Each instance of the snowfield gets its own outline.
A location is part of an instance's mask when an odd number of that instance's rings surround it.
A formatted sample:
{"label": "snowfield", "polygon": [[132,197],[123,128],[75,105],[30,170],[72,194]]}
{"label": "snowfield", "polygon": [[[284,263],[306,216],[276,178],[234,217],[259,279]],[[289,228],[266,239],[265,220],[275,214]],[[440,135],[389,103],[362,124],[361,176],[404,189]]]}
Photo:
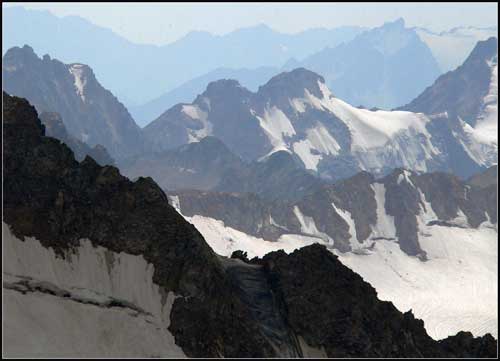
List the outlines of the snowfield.
{"label": "snowfield", "polygon": [[441,339],[461,331],[471,331],[476,337],[489,332],[498,337],[497,297],[498,293],[497,280],[497,231],[483,226],[479,230],[439,226],[427,227],[419,239],[423,249],[427,252],[429,260],[425,262],[405,254],[394,241],[378,240],[367,256],[350,253],[338,254],[341,261],[360,275],[376,289],[380,299],[391,301],[401,311],[412,310],[416,317],[424,320],[426,330],[432,338]]}

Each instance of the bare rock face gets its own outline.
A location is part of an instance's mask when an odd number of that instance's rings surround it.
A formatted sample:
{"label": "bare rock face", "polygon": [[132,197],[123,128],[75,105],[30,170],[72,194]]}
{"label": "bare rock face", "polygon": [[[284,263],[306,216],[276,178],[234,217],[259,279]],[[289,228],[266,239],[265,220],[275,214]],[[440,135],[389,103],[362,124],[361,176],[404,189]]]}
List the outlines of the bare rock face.
{"label": "bare rock face", "polygon": [[[466,355],[495,357],[496,341],[489,336],[474,339],[469,333],[449,338],[444,345],[434,341],[426,334],[422,321],[415,320],[411,314],[400,314],[391,303],[379,301],[373,288],[338,261],[336,257],[323,247],[316,245],[306,247],[288,256],[282,252],[271,253],[262,259],[246,263],[240,259],[223,259],[214,254],[197,230],[169,205],[165,193],[149,178],[140,178],[135,182],[128,181],[114,166],[100,166],[88,156],[81,162],[76,161],[70,149],[56,139],[45,136],[43,127],[34,108],[26,100],[3,93],[4,163],[4,220],[17,238],[35,237],[44,248],[52,248],[58,257],[66,257],[66,252],[78,247],[80,239],[88,239],[94,247],[102,247],[113,252],[140,255],[155,268],[151,280],[165,292],[173,291],[178,296],[173,303],[168,328],[185,354],[194,357],[259,357],[304,356],[307,348],[322,349],[327,356],[452,356]],[[28,293],[34,287],[64,297],[66,291],[26,282],[18,286]],[[124,308],[132,307],[126,302],[111,300],[111,305]],[[30,336],[29,328],[24,334]]]}
{"label": "bare rock face", "polygon": [[21,48],[17,47],[8,50],[4,56],[2,72],[4,81],[2,89],[12,95],[23,97],[29,100],[35,107],[39,113],[46,112],[54,112],[59,113],[69,134],[93,147],[99,144],[105,147],[116,160],[142,152],[142,136],[140,130],[122,103],[110,92],[101,86],[91,68],[83,64],[65,64],[47,55],[40,59],[34,52],[32,48],[27,45]]}

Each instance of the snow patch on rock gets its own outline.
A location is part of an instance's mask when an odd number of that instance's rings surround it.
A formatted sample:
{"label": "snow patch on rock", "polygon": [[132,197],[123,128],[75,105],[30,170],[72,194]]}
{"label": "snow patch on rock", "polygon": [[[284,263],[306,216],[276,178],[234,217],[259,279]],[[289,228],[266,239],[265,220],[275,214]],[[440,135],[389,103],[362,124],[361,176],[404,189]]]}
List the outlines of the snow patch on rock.
{"label": "snow patch on rock", "polygon": [[84,102],[85,102],[85,98],[84,91],[87,81],[86,77],[84,75],[84,65],[80,64],[72,64],[69,68],[69,72],[73,75],[74,79],[74,83],[76,90],[76,92],[82,100]]}
{"label": "snow patch on rock", "polygon": [[196,129],[188,128],[188,139],[189,143],[197,142],[206,137],[212,134],[213,125],[208,120],[208,113],[202,110],[196,105],[182,105],[182,112],[190,118],[199,122],[200,126]]}

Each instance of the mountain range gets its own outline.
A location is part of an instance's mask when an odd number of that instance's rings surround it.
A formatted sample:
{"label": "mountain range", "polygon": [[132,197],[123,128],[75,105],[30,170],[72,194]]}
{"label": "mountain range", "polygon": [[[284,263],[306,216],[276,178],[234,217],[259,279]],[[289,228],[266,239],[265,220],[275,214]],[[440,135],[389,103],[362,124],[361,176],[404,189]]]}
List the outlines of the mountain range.
{"label": "mountain range", "polygon": [[[40,59],[30,46],[8,48],[3,58],[4,192],[4,252],[9,255],[4,273],[8,355],[21,356],[47,355],[209,357],[483,357],[496,355],[498,274],[497,148],[498,104],[497,38],[478,41],[461,66],[431,79],[426,77],[437,64],[416,29],[408,29],[401,20],[367,31],[357,29],[349,41],[318,50],[309,47],[310,54],[280,65],[239,68],[225,65],[193,79],[141,110],[162,113],[142,129],[89,65],[78,62],[64,63],[46,54]],[[360,81],[370,81],[374,93],[396,91],[398,108],[382,110],[346,101],[350,90],[365,89]],[[273,31],[261,27],[214,38],[199,32],[174,45],[183,51],[199,41],[206,41],[215,49],[223,49],[226,40]],[[424,67],[419,91],[407,77],[409,67]],[[360,70],[348,57],[367,53],[372,67]],[[351,89],[334,82],[341,67],[345,78]],[[164,108],[163,104],[189,95],[193,97]],[[394,60],[391,73],[375,74]],[[304,68],[303,64],[317,65],[323,74]],[[243,77],[250,88],[230,77]],[[80,25],[96,30],[80,18]],[[62,18],[57,21],[72,23],[74,19]],[[132,87],[135,75],[126,80]]]}
{"label": "mountain range", "polygon": [[406,27],[403,18],[379,27],[363,31],[352,39],[335,46],[328,45],[303,59],[291,58],[280,67],[264,67],[253,69],[219,69],[192,80],[152,101],[131,109],[135,119],[142,124],[149,122],[175,103],[189,101],[202,92],[208,83],[220,79],[235,79],[242,85],[253,91],[257,90],[257,86],[272,76],[301,67],[311,70],[323,76],[328,87],[334,90],[337,96],[354,105],[361,105],[367,108],[375,107],[389,109],[405,104],[414,98],[437,78],[441,73],[439,66],[427,45],[421,40],[414,29]]}
{"label": "mountain range", "polygon": [[[495,163],[497,147],[496,132],[489,132],[497,125],[496,88],[497,51],[496,38],[483,42],[479,42],[463,66],[442,76],[410,104],[395,111],[369,110],[355,107],[336,97],[328,88],[323,77],[303,68],[278,74],[253,93],[233,80],[221,80],[210,83],[205,91],[190,104],[177,104],[144,128],[144,135],[152,152],[160,152],[199,140],[209,135],[219,138],[235,154],[247,161],[261,160],[278,151],[285,151],[300,159],[303,167],[325,179],[335,180],[351,176],[362,170],[383,176],[393,169],[400,167],[421,171],[448,171],[465,178]],[[466,78],[476,77],[468,87]]]}
{"label": "mountain range", "polygon": [[[399,167],[422,171],[449,171],[465,178],[497,162],[496,118],[497,110],[497,47],[495,37],[479,43],[461,67],[444,75],[406,106],[393,111],[369,110],[355,107],[340,99],[329,90],[322,76],[302,68],[276,75],[254,93],[243,87],[235,80],[220,80],[213,82],[190,104],[176,104],[142,130],[137,126],[124,106],[108,91],[99,84],[90,67],[79,63],[67,65],[49,57],[38,58],[30,47],[12,48],[5,54],[3,68],[4,90],[14,95],[27,97],[39,111],[59,112],[68,133],[91,146],[102,144],[118,163],[132,164],[131,159],[159,158],[159,153],[211,136],[220,139],[230,151],[246,162],[262,161],[277,151],[289,152],[301,167],[327,180],[335,180],[349,177],[363,170],[382,176]],[[136,162],[134,166],[138,169],[145,168]]]}
{"label": "mountain range", "polygon": [[323,246],[316,244],[288,254],[280,250],[251,260],[237,253],[233,259],[216,255],[193,225],[185,221],[168,202],[166,194],[149,178],[140,178],[134,183],[121,175],[114,166],[100,166],[88,156],[81,163],[75,160],[70,149],[55,139],[46,136],[36,111],[26,100],[3,93],[4,165],[4,246],[7,253],[3,282],[5,315],[4,352],[10,357],[45,355],[56,357],[77,354],[81,356],[216,357],[350,357],[363,356],[410,357],[495,357],[497,341],[489,334],[476,338],[465,331],[437,342],[428,336],[423,323],[410,312],[400,313],[392,303],[378,300],[376,291]]}
{"label": "mountain range", "polygon": [[[124,103],[140,126],[144,126],[176,103],[190,101],[203,91],[209,82],[223,78],[235,79],[253,91],[266,80],[283,71],[303,67],[321,74],[330,88],[341,98],[353,105],[389,109],[408,103],[444,71],[452,70],[463,62],[477,41],[496,35],[497,28],[456,28],[446,32],[436,33],[424,28],[406,28],[403,18],[372,29],[355,26],[311,29],[295,34],[283,34],[262,25],[237,30],[225,35],[219,36],[199,31],[190,33],[173,43],[162,45],[139,44],[133,43],[107,29],[75,16],[58,17],[46,11],[30,10],[20,7],[4,8],[6,22],[3,46],[3,55],[11,47],[29,45],[39,54],[48,54],[66,63],[83,63],[91,65],[98,79]],[[205,61],[197,61],[201,53]],[[37,24],[36,29],[28,24]],[[397,44],[390,48],[386,44]]]}
{"label": "mountain range", "polygon": [[[4,28],[3,54],[11,47],[29,44],[38,54],[50,54],[66,63],[80,62],[91,64],[102,83],[130,107],[154,99],[164,92],[169,91],[194,78],[221,67],[242,68],[254,68],[262,66],[280,66],[291,57],[301,58],[321,49],[326,46],[334,46],[352,38],[364,29],[360,27],[342,27],[331,29],[312,29],[296,34],[284,34],[277,32],[262,24],[257,26],[237,30],[228,34],[220,36],[200,31],[191,32],[184,37],[172,43],[163,45],[135,44],[116,34],[109,29],[97,26],[80,17],[74,16],[58,17],[47,11],[29,10],[19,6],[4,9],[5,24]],[[204,61],[199,61],[201,54]],[[36,28],[29,24],[37,24]]]}

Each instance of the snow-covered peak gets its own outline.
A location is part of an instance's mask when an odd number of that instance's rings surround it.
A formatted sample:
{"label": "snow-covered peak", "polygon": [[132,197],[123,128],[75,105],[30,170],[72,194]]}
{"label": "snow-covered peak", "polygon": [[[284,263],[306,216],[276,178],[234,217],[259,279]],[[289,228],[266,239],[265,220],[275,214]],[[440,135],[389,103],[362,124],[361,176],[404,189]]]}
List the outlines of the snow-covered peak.
{"label": "snow-covered peak", "polygon": [[425,125],[429,122],[429,118],[422,114],[403,111],[386,111],[380,110],[374,111],[357,108],[335,97],[324,83],[318,81],[318,86],[321,92],[322,97],[317,97],[305,90],[305,97],[301,99],[292,99],[291,102],[297,112],[305,112],[305,104],[319,110],[331,112],[348,126],[353,139],[352,146],[352,150],[364,150],[376,147],[380,147],[385,144],[399,132],[411,129],[419,133],[428,135]]}

